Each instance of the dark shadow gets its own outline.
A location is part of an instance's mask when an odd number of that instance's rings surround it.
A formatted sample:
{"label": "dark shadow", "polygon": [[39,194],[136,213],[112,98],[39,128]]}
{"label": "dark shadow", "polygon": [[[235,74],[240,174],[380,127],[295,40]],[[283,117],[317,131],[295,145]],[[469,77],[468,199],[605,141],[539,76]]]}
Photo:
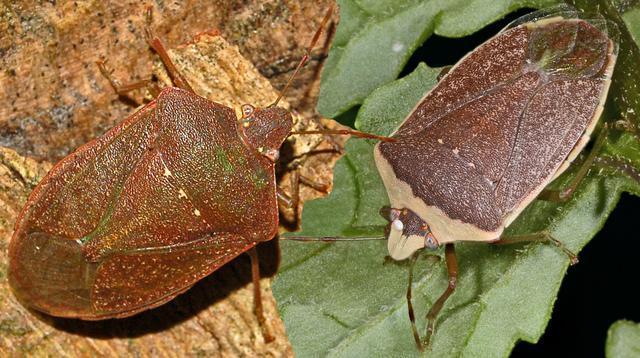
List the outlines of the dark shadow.
{"label": "dark shadow", "polygon": [[429,67],[441,67],[454,64],[469,52],[496,34],[511,22],[522,16],[534,11],[534,9],[526,8],[510,13],[504,18],[497,21],[485,27],[472,35],[460,38],[447,38],[434,34],[415,51],[405,66],[399,77],[403,77],[415,70],[416,66],[421,62],[425,62]]}
{"label": "dark shadow", "polygon": [[[234,291],[251,283],[251,269],[248,255],[241,255],[196,284],[185,292],[169,302],[157,308],[143,312],[131,317],[119,319],[111,319],[99,321],[86,321],[74,319],[57,318],[34,312],[37,317],[56,328],[65,332],[87,337],[103,339],[116,338],[135,338],[149,334],[163,331],[190,319],[217,302],[223,300]],[[261,273],[263,277],[275,275],[280,259],[279,248],[277,240],[272,240],[258,245]]]}
{"label": "dark shadow", "polygon": [[550,322],[543,336],[537,344],[519,342],[512,353],[512,357],[569,356],[604,356],[604,351],[607,332],[611,324],[620,319],[628,319],[636,322],[640,322],[640,295],[635,283],[635,274],[637,270],[637,254],[640,250],[640,243],[635,222],[640,204],[640,198],[627,194],[623,194],[619,203],[610,216],[603,228],[580,253],[580,262],[569,269],[560,289]]}
{"label": "dark shadow", "polygon": [[335,117],[334,120],[341,124],[349,127],[354,128],[354,125],[357,114],[360,108],[360,105],[357,105],[342,113]]}

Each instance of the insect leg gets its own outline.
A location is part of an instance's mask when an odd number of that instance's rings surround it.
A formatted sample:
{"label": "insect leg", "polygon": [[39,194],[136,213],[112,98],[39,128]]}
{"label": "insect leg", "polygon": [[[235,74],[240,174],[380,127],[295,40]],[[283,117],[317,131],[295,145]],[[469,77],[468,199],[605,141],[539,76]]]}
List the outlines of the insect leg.
{"label": "insect leg", "polygon": [[150,47],[152,47],[161,59],[171,79],[176,86],[185,90],[195,93],[188,81],[184,78],[171,59],[162,40],[154,33],[151,27],[152,13],[152,7],[147,7],[146,17],[147,23],[145,29],[145,37]]}
{"label": "insect leg", "polygon": [[106,66],[106,61],[102,60],[96,62],[102,75],[108,80],[116,93],[120,96],[124,96],[133,90],[146,88],[153,97],[155,97],[159,94],[160,90],[156,84],[149,79],[136,81],[123,84],[119,81],[113,77],[111,71],[108,70]]}
{"label": "insect leg", "polygon": [[419,250],[414,253],[411,258],[409,266],[408,284],[406,296],[408,309],[408,312],[411,325],[412,331],[417,348],[421,351],[425,351],[423,346],[416,326],[414,309],[412,303],[412,292],[413,272],[414,266],[421,251]]}
{"label": "insect leg", "polygon": [[542,242],[554,245],[564,252],[569,258],[572,265],[578,263],[578,256],[571,251],[560,241],[556,239],[547,231],[542,231],[536,233],[501,237],[498,241],[493,242],[492,244],[502,245],[507,244],[512,244],[526,242]]}
{"label": "insect leg", "polygon": [[457,284],[458,268],[454,244],[448,243],[445,247],[445,257],[448,275],[448,286],[442,294],[432,306],[426,317],[427,323],[426,334],[423,343],[424,347],[428,347],[430,343],[430,339],[435,329],[435,321],[444,304],[455,289]]}
{"label": "insect leg", "polygon": [[329,189],[329,185],[315,181],[312,179],[308,177],[301,174],[300,175],[300,181],[301,183],[314,189],[321,192],[328,193]]}
{"label": "insect leg", "polygon": [[[314,84],[318,83],[325,61],[328,56],[328,52],[336,30],[335,22],[331,21],[327,27],[325,40],[319,57],[319,64],[314,67],[312,78],[309,82],[311,85],[307,87],[307,90],[303,96],[297,108],[309,108],[311,105],[310,101],[314,98],[317,98],[317,93],[314,97],[312,94],[318,88]],[[329,135],[324,135],[326,141],[329,142],[334,151],[341,154],[343,151],[340,144],[336,141],[334,137]],[[317,116],[310,116],[311,120],[315,123],[320,130],[326,130],[325,126]]]}
{"label": "insect leg", "polygon": [[607,157],[600,157],[596,158],[595,165],[606,168],[615,170],[620,172],[624,174],[638,182],[640,182],[640,170],[633,165],[629,160],[623,158]]}
{"label": "insect leg", "polygon": [[286,208],[291,208],[293,207],[293,203],[292,199],[282,188],[278,187],[277,188],[277,193],[276,191],[278,203],[285,207]]}
{"label": "insect leg", "polygon": [[280,187],[277,188],[277,196],[278,200],[284,207],[293,211],[293,223],[297,228],[298,222],[298,211],[300,199],[300,183],[308,186],[320,192],[327,193],[329,189],[327,184],[319,183],[308,177],[301,175],[299,169],[297,168],[292,170],[290,178],[290,193],[288,194]]}
{"label": "insect leg", "polygon": [[271,334],[268,329],[264,315],[264,312],[262,302],[260,284],[260,273],[258,256],[256,247],[254,247],[247,251],[247,252],[251,259],[252,279],[254,291],[254,311],[260,325],[265,342],[272,342],[275,338]]}
{"label": "insect leg", "polygon": [[293,213],[294,223],[295,221],[297,227],[298,221],[298,216],[299,214],[298,210],[300,198],[299,192],[300,190],[300,174],[299,169],[295,169],[291,174],[290,182],[291,188],[292,207]]}
{"label": "insect leg", "polygon": [[[640,183],[640,169],[633,165],[630,160],[621,157],[611,156],[599,156],[594,160],[594,165],[604,168],[620,172],[626,175],[630,178]],[[640,140],[640,130],[634,123],[626,119],[616,121],[613,125],[614,128],[633,135]]]}

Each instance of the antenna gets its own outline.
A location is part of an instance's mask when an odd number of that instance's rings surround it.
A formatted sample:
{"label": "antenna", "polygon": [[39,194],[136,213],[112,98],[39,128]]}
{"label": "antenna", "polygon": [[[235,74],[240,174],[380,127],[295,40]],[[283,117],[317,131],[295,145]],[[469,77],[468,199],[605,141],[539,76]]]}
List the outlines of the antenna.
{"label": "antenna", "polygon": [[345,242],[354,241],[352,242],[359,241],[374,241],[387,240],[387,237],[321,237],[299,236],[282,236],[278,239],[283,240],[295,241],[316,242]]}
{"label": "antenna", "polygon": [[396,139],[391,137],[381,136],[355,130],[313,130],[309,131],[294,131],[289,134],[292,135],[299,135],[322,134],[347,135],[351,135],[356,137],[370,139],[375,139],[379,140],[383,142],[396,142]]}
{"label": "antenna", "polygon": [[319,27],[312,39],[309,46],[306,49],[304,55],[298,64],[296,68],[277,98],[274,103],[268,107],[275,107],[279,102],[286,92],[291,84],[294,78],[298,73],[301,68],[306,64],[310,57],[311,51],[315,45],[319,38],[321,34],[323,29],[326,25],[330,18],[333,12],[333,5],[331,5],[328,10]]}

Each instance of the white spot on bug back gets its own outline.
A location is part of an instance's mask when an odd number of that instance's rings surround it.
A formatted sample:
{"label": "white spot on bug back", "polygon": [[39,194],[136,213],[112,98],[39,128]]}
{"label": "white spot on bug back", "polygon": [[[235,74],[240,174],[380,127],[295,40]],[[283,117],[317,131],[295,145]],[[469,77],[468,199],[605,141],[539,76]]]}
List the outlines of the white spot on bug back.
{"label": "white spot on bug back", "polygon": [[484,177],[482,177],[484,181],[488,183],[492,188],[495,187],[496,183],[492,181],[486,177],[482,176]]}
{"label": "white spot on bug back", "polygon": [[163,175],[166,177],[168,177],[172,175],[171,171],[165,166],[164,167],[164,171]]}
{"label": "white spot on bug back", "polygon": [[398,42],[394,42],[392,46],[392,51],[396,53],[398,53],[402,51],[405,47],[402,43]]}
{"label": "white spot on bug back", "polygon": [[201,215],[200,211],[198,209],[194,209],[194,215],[199,216]]}
{"label": "white spot on bug back", "polygon": [[451,151],[453,151],[454,155],[458,156],[459,154],[459,149],[457,148],[455,148]]}
{"label": "white spot on bug back", "polygon": [[439,138],[438,140],[437,138],[437,141],[439,144],[443,144],[443,140]]}
{"label": "white spot on bug back", "polygon": [[187,196],[183,189],[179,189],[179,196],[177,197],[182,198],[187,198]]}

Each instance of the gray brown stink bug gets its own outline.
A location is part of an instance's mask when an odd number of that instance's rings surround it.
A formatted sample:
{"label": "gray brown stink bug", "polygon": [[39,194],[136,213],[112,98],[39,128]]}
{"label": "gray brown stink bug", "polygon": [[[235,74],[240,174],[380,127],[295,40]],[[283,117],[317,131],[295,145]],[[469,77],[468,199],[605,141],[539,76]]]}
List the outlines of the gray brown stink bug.
{"label": "gray brown stink bug", "polygon": [[[418,103],[409,115],[391,135],[396,141],[377,144],[374,151],[376,165],[386,187],[391,207],[382,211],[389,221],[388,248],[391,257],[397,260],[409,259],[422,249],[435,249],[444,244],[450,284],[427,314],[427,335],[421,340],[413,323],[414,338],[419,347],[428,344],[439,312],[456,287],[457,271],[454,243],[459,241],[506,242],[503,231],[540,194],[549,183],[563,173],[588,142],[603,109],[616,59],[617,45],[611,31],[613,25],[603,20],[584,20],[566,12],[543,15],[536,13],[517,21],[464,57]],[[559,197],[568,197],[593,161],[591,156],[584,163],[573,185]],[[526,240],[546,240],[562,245],[544,233],[528,236]]]}

